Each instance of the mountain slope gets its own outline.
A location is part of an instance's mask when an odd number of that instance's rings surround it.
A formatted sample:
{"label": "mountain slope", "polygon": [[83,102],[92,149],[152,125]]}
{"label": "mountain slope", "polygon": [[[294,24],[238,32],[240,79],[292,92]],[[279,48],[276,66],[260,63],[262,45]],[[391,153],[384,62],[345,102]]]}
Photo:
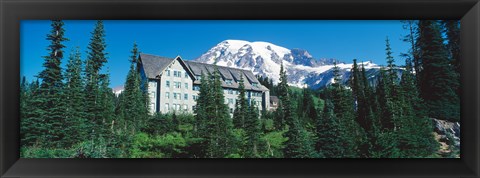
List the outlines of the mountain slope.
{"label": "mountain slope", "polygon": [[[333,75],[332,70],[335,59],[316,59],[303,49],[290,49],[266,42],[252,42],[240,40],[226,40],[221,42],[196,59],[195,61],[211,64],[215,63],[221,66],[225,66],[250,70],[255,74],[271,78],[274,83],[279,83],[279,77],[280,67],[282,62],[287,73],[288,83],[293,86],[302,87],[306,85],[314,89],[323,87],[331,83],[333,79]],[[342,72],[344,80],[346,81],[352,64],[341,63],[337,63]],[[379,66],[370,62],[364,62],[365,69],[374,69],[379,70]]]}

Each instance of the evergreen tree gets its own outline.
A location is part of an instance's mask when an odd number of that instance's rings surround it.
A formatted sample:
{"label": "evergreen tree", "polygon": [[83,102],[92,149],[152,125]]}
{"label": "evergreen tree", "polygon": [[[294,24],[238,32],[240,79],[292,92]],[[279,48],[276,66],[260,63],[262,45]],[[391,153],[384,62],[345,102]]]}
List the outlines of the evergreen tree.
{"label": "evergreen tree", "polygon": [[447,47],[451,61],[458,75],[460,74],[460,21],[458,20],[442,20],[442,24],[444,29],[444,31],[447,37]]}
{"label": "evergreen tree", "polygon": [[122,104],[124,108],[123,115],[126,122],[129,128],[128,130],[133,134],[142,127],[143,127],[146,121],[148,116],[148,112],[146,103],[144,97],[144,93],[141,88],[141,82],[140,75],[137,71],[136,67],[138,59],[139,52],[136,43],[134,43],[132,51],[132,55],[130,59],[131,64],[130,69],[127,75],[125,86],[124,95],[123,94],[124,99],[124,103]]}
{"label": "evergreen tree", "polygon": [[334,112],[338,121],[342,139],[343,140],[342,145],[346,150],[345,151],[343,157],[357,157],[359,150],[359,145],[363,144],[364,140],[364,132],[355,120],[354,103],[353,97],[351,91],[346,89],[341,83],[341,79],[340,72],[338,66],[334,62],[333,74],[334,72],[334,82],[332,85],[332,90],[331,94],[332,102],[334,106]]}
{"label": "evergreen tree", "polygon": [[459,85],[458,77],[453,67],[450,62],[448,52],[444,44],[439,23],[433,20],[421,20],[419,23],[419,31],[417,43],[419,51],[419,57],[423,62],[423,70],[416,75],[419,77],[420,95],[425,101],[429,111],[428,116],[437,118],[458,121],[460,117],[460,99],[457,92]]}
{"label": "evergreen tree", "polygon": [[245,119],[247,115],[248,111],[248,104],[245,92],[245,89],[243,75],[242,75],[239,81],[239,86],[238,91],[239,89],[239,94],[237,100],[237,101],[235,104],[235,109],[233,115],[233,122],[236,128],[244,128],[245,124],[244,126]]}
{"label": "evergreen tree", "polygon": [[[318,138],[316,146],[316,150],[326,158],[338,158],[343,157],[345,150],[343,146],[344,141],[342,135],[343,134],[340,126],[334,112],[334,106],[330,99],[326,97],[325,102],[325,106],[322,113],[322,118],[317,119],[317,136]],[[327,91],[331,89],[326,89],[325,92],[329,92]],[[330,94],[326,94],[327,97]]]}
{"label": "evergreen tree", "polygon": [[400,83],[401,96],[400,97],[400,104],[403,116],[399,122],[398,141],[398,145],[402,157],[426,157],[432,155],[438,148],[438,144],[434,139],[432,132],[433,128],[425,110],[424,101],[420,98],[415,79],[415,77],[412,71],[412,67],[407,60],[405,70],[402,74],[402,79]]}
{"label": "evergreen tree", "polygon": [[110,84],[110,79],[108,72],[106,73],[108,74],[101,74],[100,77],[100,84],[98,102],[97,114],[98,112],[97,119],[101,122],[97,126],[98,133],[102,136],[112,136],[112,131],[113,133],[112,127],[114,123],[114,114],[115,110],[114,101],[114,94],[109,86]]}
{"label": "evergreen tree", "polygon": [[283,119],[280,121],[284,121],[286,126],[287,126],[288,130],[285,134],[288,140],[284,149],[284,156],[288,158],[311,158],[317,156],[315,152],[312,140],[310,134],[306,130],[301,124],[299,120],[294,111],[294,106],[291,100],[288,86],[286,73],[283,69],[283,63],[280,72],[280,76],[279,91],[280,103],[283,107],[281,112],[283,113]]}
{"label": "evergreen tree", "polygon": [[410,48],[407,53],[403,53],[400,55],[406,59],[406,64],[412,66],[412,70],[414,70],[418,74],[421,70],[421,61],[418,56],[419,55],[418,50],[416,45],[416,41],[418,33],[415,32],[418,31],[418,21],[416,20],[405,20],[401,22],[404,23],[403,28],[403,29],[408,31],[407,35],[404,36],[402,40],[410,45]]}
{"label": "evergreen tree", "polygon": [[245,152],[244,154],[246,158],[254,158],[259,157],[259,144],[261,131],[259,115],[259,111],[256,105],[254,100],[252,100],[250,105],[248,107],[247,117],[245,117],[245,125],[244,129],[246,134],[246,139]]}
{"label": "evergreen tree", "polygon": [[303,92],[303,96],[298,98],[302,99],[301,100],[298,109],[299,107],[299,111],[300,117],[301,115],[303,119],[301,123],[303,126],[312,125],[316,122],[314,122],[317,118],[318,117],[316,108],[315,107],[315,103],[314,103],[312,91],[310,89],[304,88],[302,94]]}
{"label": "evergreen tree", "polygon": [[100,83],[102,79],[105,85],[106,79],[101,77],[103,74],[100,73],[102,68],[107,61],[107,54],[105,51],[106,47],[104,26],[102,21],[97,21],[97,22],[93,31],[91,34],[90,42],[88,46],[88,54],[85,66],[85,105],[86,117],[89,122],[88,132],[92,134],[96,131],[93,130],[103,128],[103,123],[102,112],[100,103],[102,94],[100,90]]}
{"label": "evergreen tree", "polygon": [[68,102],[67,105],[67,109],[65,113],[65,118],[66,122],[65,129],[66,133],[65,137],[65,141],[68,145],[72,145],[79,142],[86,140],[87,138],[86,126],[87,122],[84,117],[85,116],[84,107],[83,81],[81,76],[82,74],[82,64],[81,55],[78,46],[77,49],[70,55],[65,75],[66,80],[65,93],[65,97]]}
{"label": "evergreen tree", "polygon": [[44,56],[45,61],[43,64],[44,69],[37,75],[41,81],[40,87],[38,91],[39,99],[42,104],[39,106],[43,113],[38,116],[42,118],[43,124],[44,132],[40,133],[43,138],[42,144],[48,147],[61,147],[65,146],[62,140],[65,135],[63,128],[64,124],[64,111],[66,110],[65,103],[63,99],[64,95],[63,90],[63,78],[62,74],[61,61],[63,57],[63,48],[65,48],[63,42],[69,40],[63,36],[65,32],[63,26],[63,21],[55,20],[51,23],[52,31],[48,34],[46,39],[50,41],[50,44],[47,49],[50,55]]}

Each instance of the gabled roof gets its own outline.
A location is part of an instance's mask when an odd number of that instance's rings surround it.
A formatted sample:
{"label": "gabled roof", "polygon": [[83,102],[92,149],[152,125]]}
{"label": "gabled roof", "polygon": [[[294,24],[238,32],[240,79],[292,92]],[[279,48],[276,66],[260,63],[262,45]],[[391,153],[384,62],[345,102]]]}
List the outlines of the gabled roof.
{"label": "gabled roof", "polygon": [[[181,57],[176,57],[175,59],[169,58],[146,54],[140,54],[140,58],[147,78],[155,79],[163,71],[176,59],[180,61],[181,65],[187,70],[192,79],[194,79],[194,84],[200,84],[200,80],[195,80],[195,76],[201,76],[203,72],[203,75],[207,76],[214,72],[216,66],[222,78],[222,87],[229,88],[238,88],[239,86],[238,82],[242,76],[244,81],[245,89],[247,90],[264,91],[268,91],[268,88],[260,84],[258,80],[251,71],[247,70],[240,69],[221,66],[217,66],[212,64],[208,64],[186,60],[182,60]],[[231,84],[227,84],[225,80],[231,80]],[[257,83],[256,87],[251,84],[253,83]]]}
{"label": "gabled roof", "polygon": [[153,79],[160,75],[160,72],[164,70],[171,63],[172,63],[174,59],[170,58],[163,57],[147,54],[142,53],[140,54],[140,58],[142,65],[142,66],[145,72],[146,77],[149,78]]}

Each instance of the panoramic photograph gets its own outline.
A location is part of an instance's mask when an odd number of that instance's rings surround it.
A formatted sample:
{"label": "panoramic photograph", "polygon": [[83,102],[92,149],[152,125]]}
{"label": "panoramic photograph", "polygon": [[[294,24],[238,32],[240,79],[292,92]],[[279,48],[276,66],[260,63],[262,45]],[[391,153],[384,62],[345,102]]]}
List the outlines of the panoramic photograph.
{"label": "panoramic photograph", "polygon": [[460,97],[461,93],[460,70],[460,21],[456,20],[21,20],[20,28],[20,158],[316,158],[460,158]]}

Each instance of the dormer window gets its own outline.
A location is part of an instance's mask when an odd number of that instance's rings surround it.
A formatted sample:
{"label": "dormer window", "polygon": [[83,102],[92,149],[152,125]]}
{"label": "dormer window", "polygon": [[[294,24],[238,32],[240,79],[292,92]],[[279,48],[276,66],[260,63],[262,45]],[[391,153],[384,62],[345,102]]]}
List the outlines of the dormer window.
{"label": "dormer window", "polygon": [[226,79],[225,82],[227,85],[232,85],[232,80],[230,79]]}
{"label": "dormer window", "polygon": [[196,79],[199,80],[201,80],[201,75],[196,75]]}
{"label": "dormer window", "polygon": [[258,87],[258,83],[255,82],[253,83],[252,84],[253,87]]}

